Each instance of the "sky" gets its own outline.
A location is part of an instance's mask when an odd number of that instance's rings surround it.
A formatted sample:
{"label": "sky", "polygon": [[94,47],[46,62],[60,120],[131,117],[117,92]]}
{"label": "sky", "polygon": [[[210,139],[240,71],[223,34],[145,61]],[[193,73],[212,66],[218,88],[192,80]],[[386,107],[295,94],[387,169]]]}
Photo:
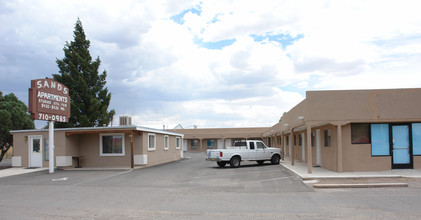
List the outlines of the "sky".
{"label": "sky", "polygon": [[[349,1],[257,0],[123,0],[115,1],[93,0],[1,0],[0,5],[0,90],[4,95],[12,92],[27,105],[30,80],[48,77],[59,72],[55,60],[64,58],[63,48],[66,42],[73,41],[74,26],[78,17],[82,22],[87,38],[91,43],[90,52],[92,57],[99,57],[102,62],[99,71],[107,70],[107,87],[112,95],[110,109],[117,111],[113,124],[118,125],[118,116],[131,116],[133,124],[155,128],[173,128],[179,124],[186,128],[191,128],[195,125],[200,128],[229,127],[266,127],[275,125],[284,112],[288,111],[305,98],[305,92],[311,90],[421,88],[421,17],[419,12],[421,1],[385,1],[355,0]],[[47,123],[39,120],[36,125],[42,127]]]}

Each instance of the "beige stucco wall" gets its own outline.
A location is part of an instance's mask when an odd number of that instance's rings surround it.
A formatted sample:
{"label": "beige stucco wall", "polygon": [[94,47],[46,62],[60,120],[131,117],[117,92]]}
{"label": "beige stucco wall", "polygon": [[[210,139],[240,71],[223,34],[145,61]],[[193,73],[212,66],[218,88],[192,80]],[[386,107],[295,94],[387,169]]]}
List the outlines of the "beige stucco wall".
{"label": "beige stucco wall", "polygon": [[[263,132],[270,128],[268,127],[245,127],[243,128],[208,128],[186,129],[179,129],[173,130],[177,133],[184,134],[184,138],[187,142],[187,151],[195,152],[206,151],[208,148],[207,144],[207,140],[214,140],[214,149],[218,148],[218,139],[222,139],[224,144],[227,139],[231,139],[231,146],[235,139],[257,139],[262,140]],[[198,140],[199,144],[197,149],[192,149],[191,144],[191,140]]]}
{"label": "beige stucco wall", "polygon": [[[100,155],[100,132],[92,132],[84,130],[80,134],[78,130],[71,130],[68,137],[66,134],[67,130],[55,131],[55,156],[80,157],[80,167],[124,167],[126,168],[131,166],[131,151],[129,133],[124,133],[125,145],[124,152],[124,156],[108,156]],[[147,132],[134,131],[134,155],[147,155],[148,166],[178,160],[181,158],[182,144],[182,137],[177,135],[180,139],[180,148],[176,150],[176,137],[174,134],[168,134],[169,140],[169,151],[160,151],[161,146],[163,150],[164,134],[156,134],[157,142],[157,151],[147,151],[147,142]],[[33,135],[41,135],[43,139],[48,138],[48,131],[39,131],[17,132],[13,133],[14,143],[14,156],[21,156],[22,167],[28,167],[29,156],[29,140],[24,138]],[[44,159],[45,142],[42,146],[43,154],[43,167],[49,167],[49,162]],[[76,166],[76,159],[72,159],[72,167]],[[116,130],[116,133],[122,134],[124,130]]]}
{"label": "beige stucco wall", "polygon": [[415,156],[413,157],[414,169],[421,169],[421,156]]}
{"label": "beige stucco wall", "polygon": [[343,137],[342,136],[343,146],[343,172],[368,171],[382,171],[391,169],[391,156],[381,156],[371,157],[371,144],[351,144],[351,125],[349,124],[342,127]]}
{"label": "beige stucco wall", "polygon": [[[319,128],[320,129],[321,147],[321,153],[322,167],[330,170],[337,171],[338,171],[338,169],[337,162],[338,164],[337,155],[337,131],[336,126],[331,125],[327,125]],[[325,138],[324,131],[326,130],[330,130],[331,138],[331,144],[329,147],[325,146]]]}
{"label": "beige stucco wall", "polygon": [[49,165],[49,161],[46,161],[44,157],[45,146],[44,139],[48,139],[48,131],[33,131],[35,132],[21,133],[14,133],[13,135],[13,139],[14,149],[13,156],[19,156],[21,157],[22,167],[28,167],[29,159],[29,137],[32,136],[42,136],[42,166],[44,167],[48,167]]}
{"label": "beige stucco wall", "polygon": [[307,91],[306,96],[307,104],[305,114],[308,120],[349,121],[369,121],[374,120],[387,121],[408,121],[421,120],[420,114],[421,103],[413,100],[421,100],[421,89],[400,89],[378,90],[350,90],[328,91]]}
{"label": "beige stucco wall", "polygon": [[[352,145],[350,140],[351,138],[350,123],[393,123],[406,122],[408,123],[421,121],[421,102],[415,100],[421,100],[421,88],[413,89],[396,89],[374,90],[350,90],[328,91],[310,91],[306,92],[306,98],[281,117],[281,121],[263,133],[266,138],[274,133],[285,134],[290,133],[292,129],[302,129],[309,125],[312,126],[312,132],[319,128],[321,129],[321,151],[322,167],[338,172],[338,164],[337,125],[342,125],[342,163],[343,171],[375,171],[391,169],[391,156],[381,157],[371,157],[371,145]],[[332,142],[331,147],[324,147],[324,130],[328,128],[331,130]],[[301,147],[297,145],[299,140],[294,148],[294,158],[301,161]],[[414,156],[413,160],[415,169],[421,168],[421,157]],[[312,164],[316,164],[316,147],[312,147]],[[294,132],[297,136],[302,131]],[[286,154],[288,156],[288,145]]]}
{"label": "beige stucco wall", "polygon": [[83,167],[130,167],[131,163],[130,152],[130,141],[127,133],[124,135],[125,141],[125,156],[100,156],[100,134],[81,134],[79,138],[80,138],[79,152],[80,152],[80,165]]}
{"label": "beige stucco wall", "polygon": [[164,134],[150,133],[156,135],[156,149],[154,150],[148,150],[148,134],[146,131],[144,134],[145,138],[143,140],[143,151],[148,153],[147,154],[147,158],[148,162],[147,166],[151,166],[155,165],[169,162],[179,160],[181,159],[182,144],[181,140],[180,149],[176,149],[176,136],[169,135],[169,146],[168,150],[164,150]]}

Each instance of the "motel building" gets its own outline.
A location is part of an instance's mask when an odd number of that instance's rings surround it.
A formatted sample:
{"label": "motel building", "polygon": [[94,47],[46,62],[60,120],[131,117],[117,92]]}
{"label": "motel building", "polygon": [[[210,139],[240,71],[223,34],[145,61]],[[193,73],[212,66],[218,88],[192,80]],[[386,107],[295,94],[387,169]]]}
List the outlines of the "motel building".
{"label": "motel building", "polygon": [[421,169],[421,89],[414,89],[361,90],[327,91],[307,91],[305,99],[283,115],[278,123],[263,133],[264,140],[271,145],[281,148],[293,166],[295,161],[304,161],[307,165],[308,173],[312,173],[312,167],[317,166],[337,172],[372,171],[382,171],[394,169]]}
{"label": "motel building", "polygon": [[[120,125],[122,126],[55,129],[54,134],[55,144],[55,167],[60,168],[73,168],[77,167],[92,168],[131,168],[151,166],[179,160],[183,157],[182,146],[182,141],[183,135],[169,131],[149,128],[131,125]],[[49,149],[48,130],[41,130],[20,130],[12,131],[14,147],[14,155],[12,158],[12,167],[49,167]]]}
{"label": "motel building", "polygon": [[183,144],[183,150],[190,152],[205,152],[209,149],[230,149],[233,145],[235,141],[248,139],[253,140],[263,140],[263,133],[270,128],[268,127],[260,127],[238,128],[198,128],[196,127],[192,129],[174,129],[175,132],[180,133],[184,135]]}
{"label": "motel building", "polygon": [[[312,173],[312,167],[316,166],[337,172],[378,171],[397,169],[421,169],[421,88],[412,89],[352,90],[324,91],[306,91],[306,98],[283,115],[278,123],[271,127],[229,128],[204,128],[184,129],[180,127],[169,130],[160,130],[123,124],[119,126],[109,127],[55,129],[55,147],[56,167],[125,167],[150,166],[182,159],[183,151],[194,152],[204,152],[208,149],[230,149],[237,140],[257,139],[264,141],[268,146],[281,148],[286,160],[294,165],[295,161],[301,161],[307,164],[308,173]],[[14,143],[14,154],[11,165],[18,167],[48,167],[48,130],[25,130],[23,131],[12,131]]]}

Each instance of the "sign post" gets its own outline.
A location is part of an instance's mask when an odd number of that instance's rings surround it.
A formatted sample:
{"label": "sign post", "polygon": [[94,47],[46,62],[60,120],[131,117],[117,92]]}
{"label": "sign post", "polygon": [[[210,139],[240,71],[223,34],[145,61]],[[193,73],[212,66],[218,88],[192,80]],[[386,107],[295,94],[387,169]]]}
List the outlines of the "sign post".
{"label": "sign post", "polygon": [[55,150],[54,141],[54,125],[53,121],[49,121],[49,155],[49,173],[54,173],[54,160],[55,162],[54,153],[54,148]]}
{"label": "sign post", "polygon": [[54,126],[53,122],[68,122],[70,115],[70,102],[69,89],[62,84],[52,79],[47,78],[43,79],[31,80],[31,87],[29,90],[29,100],[28,105],[29,113],[31,113],[31,118],[35,120],[40,120],[49,121],[49,173],[54,173]]}

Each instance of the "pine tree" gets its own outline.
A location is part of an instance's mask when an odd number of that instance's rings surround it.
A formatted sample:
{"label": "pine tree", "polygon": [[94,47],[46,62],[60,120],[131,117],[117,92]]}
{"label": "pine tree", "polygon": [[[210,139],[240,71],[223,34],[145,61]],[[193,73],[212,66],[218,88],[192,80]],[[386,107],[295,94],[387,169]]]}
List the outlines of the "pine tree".
{"label": "pine tree", "polygon": [[64,49],[64,58],[60,60],[56,60],[60,74],[53,74],[54,79],[68,87],[71,100],[71,115],[68,123],[56,123],[55,127],[85,127],[102,126],[110,124],[115,113],[114,110],[108,111],[108,107],[111,99],[111,94],[105,86],[107,73],[104,69],[103,74],[99,74],[98,69],[101,62],[98,57],[93,61],[89,51],[90,43],[87,39],[80,20],[78,19],[75,25],[74,34],[74,41],[70,42],[66,42]]}

